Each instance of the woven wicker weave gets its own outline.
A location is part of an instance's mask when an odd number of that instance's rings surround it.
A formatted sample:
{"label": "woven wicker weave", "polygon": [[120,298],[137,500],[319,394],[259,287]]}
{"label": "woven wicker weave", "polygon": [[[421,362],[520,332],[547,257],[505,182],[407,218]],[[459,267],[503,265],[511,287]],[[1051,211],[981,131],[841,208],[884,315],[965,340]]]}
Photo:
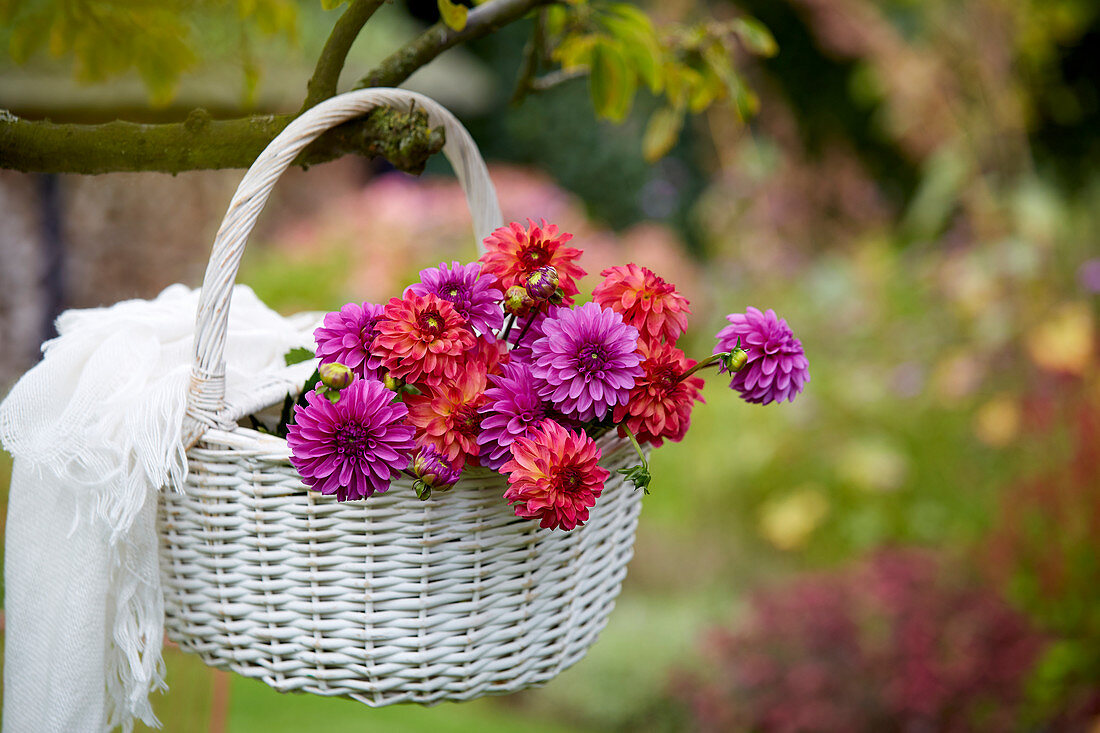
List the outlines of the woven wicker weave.
{"label": "woven wicker weave", "polygon": [[[379,104],[415,104],[427,111],[432,124],[446,127],[447,153],[466,192],[479,240],[500,223],[499,207],[485,167],[466,131],[444,109],[422,96],[400,90],[362,90],[331,99],[303,115],[274,140],[242,181],[216,240],[200,303],[187,427],[189,475],[186,494],[163,492],[160,507],[161,565],[168,637],[210,664],[263,680],[277,690],[351,697],[373,706],[405,702],[431,703],[513,691],[544,683],[583,656],[607,621],[631,557],[642,492],[624,485],[615,470],[634,461],[623,442],[605,437],[601,464],[613,472],[586,525],[570,532],[541,530],[534,521],[516,518],[503,499],[504,479],[491,471],[467,471],[453,490],[421,503],[407,481],[395,481],[387,493],[345,504],[307,490],[290,464],[286,441],[235,425],[241,409],[224,404],[223,354],[229,298],[245,241],[275,182],[301,149],[322,132]],[[253,409],[283,397],[260,388]]]}

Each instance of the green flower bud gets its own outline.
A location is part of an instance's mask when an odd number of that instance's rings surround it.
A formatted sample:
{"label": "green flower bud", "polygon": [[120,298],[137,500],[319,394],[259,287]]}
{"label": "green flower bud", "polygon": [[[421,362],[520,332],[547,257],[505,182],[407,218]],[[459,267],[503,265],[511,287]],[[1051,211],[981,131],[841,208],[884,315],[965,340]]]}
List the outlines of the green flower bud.
{"label": "green flower bud", "polygon": [[354,374],[350,368],[342,364],[333,362],[329,363],[321,364],[318,369],[321,383],[330,389],[339,390],[344,388],[351,384],[354,378]]}
{"label": "green flower bud", "polygon": [[422,501],[426,501],[431,497],[433,488],[430,484],[420,479],[416,479],[413,483],[413,488],[418,499]]}
{"label": "green flower bud", "polygon": [[724,360],[726,369],[731,372],[737,372],[744,368],[747,362],[748,358],[747,352],[739,347],[735,347]]}
{"label": "green flower bud", "polygon": [[535,304],[535,301],[523,286],[516,285],[508,288],[505,294],[504,301],[504,307],[505,311],[517,317],[523,317],[527,315]]}
{"label": "green flower bud", "polygon": [[405,385],[405,381],[402,379],[393,377],[388,371],[382,378],[383,385],[388,389],[395,392],[399,390]]}

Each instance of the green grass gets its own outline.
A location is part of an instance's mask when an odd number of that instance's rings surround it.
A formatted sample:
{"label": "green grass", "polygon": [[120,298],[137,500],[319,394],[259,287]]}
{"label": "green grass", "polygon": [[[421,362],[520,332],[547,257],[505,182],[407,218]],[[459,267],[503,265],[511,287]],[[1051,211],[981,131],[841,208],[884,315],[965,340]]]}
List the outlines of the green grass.
{"label": "green grass", "polygon": [[524,712],[508,709],[499,699],[483,698],[465,703],[444,703],[431,707],[400,705],[374,709],[356,701],[328,698],[306,694],[280,694],[259,681],[234,676],[232,685],[228,732],[235,733],[293,733],[321,728],[336,731],[385,731],[389,733],[462,733],[473,731],[480,733],[564,733],[578,729],[528,717]]}

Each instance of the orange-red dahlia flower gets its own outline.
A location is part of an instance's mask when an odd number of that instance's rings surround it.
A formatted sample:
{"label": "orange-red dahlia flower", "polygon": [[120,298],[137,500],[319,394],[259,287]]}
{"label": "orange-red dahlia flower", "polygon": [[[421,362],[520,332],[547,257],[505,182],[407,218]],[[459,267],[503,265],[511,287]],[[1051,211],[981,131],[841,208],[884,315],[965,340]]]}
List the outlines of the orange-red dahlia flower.
{"label": "orange-red dahlia flower", "polygon": [[631,263],[625,266],[617,266],[603,270],[601,274],[605,279],[593,290],[593,298],[596,303],[622,314],[624,322],[638,329],[641,338],[647,340],[661,339],[672,345],[687,328],[687,316],[691,313],[688,300],[676,291],[675,287],[648,269]]}
{"label": "orange-red dahlia flower", "polygon": [[556,225],[548,224],[544,219],[538,224],[528,218],[529,227],[525,228],[517,222],[513,222],[507,227],[498,228],[483,241],[487,250],[480,260],[483,265],[483,272],[495,276],[500,282],[502,292],[513,286],[525,286],[527,276],[545,266],[554,266],[559,278],[559,285],[565,294],[564,303],[571,305],[578,290],[575,280],[584,276],[586,272],[572,261],[581,256],[582,250],[564,245],[573,238],[571,233],[560,233]]}
{"label": "orange-red dahlia flower", "polygon": [[374,340],[373,353],[377,354],[390,375],[408,382],[434,385],[453,380],[464,371],[466,352],[475,347],[475,338],[466,321],[451,303],[431,294],[408,293],[404,299],[392,298],[384,308],[383,313],[377,324],[378,335]]}
{"label": "orange-red dahlia flower", "polygon": [[474,464],[479,451],[478,436],[483,415],[478,411],[485,401],[486,380],[483,373],[471,372],[469,377],[459,382],[429,387],[420,395],[409,395],[404,399],[409,411],[407,421],[414,426],[416,440],[419,445],[434,447],[454,468],[460,468],[468,460]]}
{"label": "orange-red dahlia flower", "polygon": [[515,440],[511,446],[512,458],[500,470],[508,475],[509,486],[503,497],[513,506],[516,516],[540,520],[540,527],[571,530],[589,519],[589,510],[601,494],[609,472],[597,464],[602,453],[586,433],[569,431],[552,420],[545,420],[542,424]]}
{"label": "orange-red dahlia flower", "polygon": [[690,424],[690,414],[695,402],[703,400],[699,393],[705,381],[696,375],[680,380],[680,376],[697,363],[687,358],[681,350],[669,344],[640,341],[637,350],[643,357],[642,367],[644,375],[637,379],[626,403],[615,407],[613,417],[615,423],[624,423],[634,433],[639,442],[660,446],[665,438],[678,443],[683,438]]}

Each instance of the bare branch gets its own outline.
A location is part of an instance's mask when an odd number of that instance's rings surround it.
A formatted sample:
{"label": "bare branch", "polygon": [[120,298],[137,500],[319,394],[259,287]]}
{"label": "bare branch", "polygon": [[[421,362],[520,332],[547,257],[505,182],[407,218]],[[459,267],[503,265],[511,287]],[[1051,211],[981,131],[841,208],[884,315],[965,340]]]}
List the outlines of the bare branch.
{"label": "bare branch", "polygon": [[384,60],[356,84],[356,88],[397,86],[403,82],[414,72],[451,47],[492,33],[521,18],[534,8],[551,4],[558,0],[492,0],[469,11],[465,28],[461,31],[455,31],[440,21]]}
{"label": "bare branch", "polygon": [[523,61],[517,79],[511,100],[512,105],[519,105],[531,90],[531,84],[538,71],[539,62],[544,54],[544,32],[546,9],[538,11],[532,33],[524,49]]}
{"label": "bare branch", "polygon": [[557,70],[536,78],[530,81],[529,88],[533,91],[545,91],[568,81],[586,76],[589,74],[587,69],[582,68],[567,71],[565,70]]}
{"label": "bare branch", "polygon": [[340,75],[350,48],[366,23],[385,0],[353,0],[335,24],[318,59],[313,75],[307,85],[307,95],[301,108],[303,112],[320,102],[336,94]]}
{"label": "bare branch", "polygon": [[[202,110],[196,110],[183,123],[141,124],[119,121],[99,125],[57,124],[44,121],[28,121],[0,110],[0,167],[23,171],[92,174],[120,171],[156,171],[174,173],[191,170],[248,167],[272,139],[293,119],[295,115],[259,115],[229,120],[213,120]],[[306,166],[328,161],[350,152],[387,157],[396,168],[416,173],[422,170],[428,158],[443,147],[443,129],[428,129],[426,114],[381,108],[328,132],[303,151],[294,165]]]}

